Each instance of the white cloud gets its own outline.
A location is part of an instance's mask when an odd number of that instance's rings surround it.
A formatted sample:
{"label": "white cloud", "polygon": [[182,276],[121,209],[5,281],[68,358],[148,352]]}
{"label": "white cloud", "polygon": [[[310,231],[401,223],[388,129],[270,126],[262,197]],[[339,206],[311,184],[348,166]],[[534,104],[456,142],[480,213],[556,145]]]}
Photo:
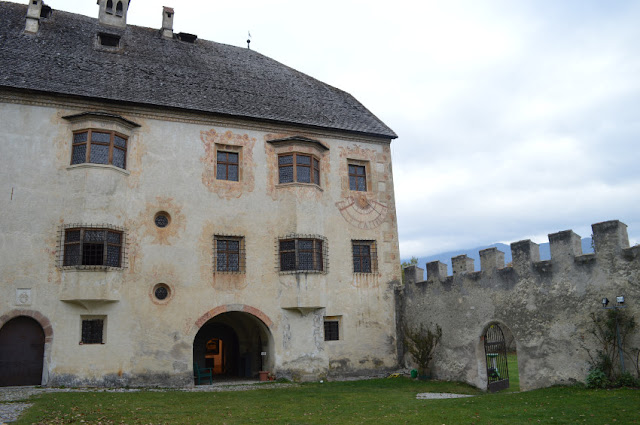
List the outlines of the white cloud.
{"label": "white cloud", "polygon": [[[619,218],[628,225],[633,244],[640,238],[640,168],[637,163],[640,156],[640,78],[640,24],[640,3],[632,1],[565,0],[425,1],[330,0],[319,4],[280,0],[269,2],[248,0],[242,3],[183,0],[175,3],[175,30],[194,33],[203,38],[244,47],[249,29],[253,35],[251,48],[352,94],[401,136],[392,145],[402,257],[523,239],[573,228],[590,234],[590,223]],[[152,0],[133,0],[128,22],[156,28],[160,27],[162,6],[172,2]],[[95,0],[48,0],[52,7],[97,17]]]}

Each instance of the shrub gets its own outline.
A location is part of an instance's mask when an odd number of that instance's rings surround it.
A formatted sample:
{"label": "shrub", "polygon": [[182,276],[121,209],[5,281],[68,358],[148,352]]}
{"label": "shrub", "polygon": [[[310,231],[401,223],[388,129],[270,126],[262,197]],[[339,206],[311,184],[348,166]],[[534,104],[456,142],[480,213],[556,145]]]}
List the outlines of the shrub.
{"label": "shrub", "polygon": [[414,360],[418,365],[420,375],[426,375],[429,370],[429,365],[433,357],[434,351],[442,336],[442,329],[437,323],[436,326],[435,332],[433,332],[427,327],[426,329],[422,323],[415,329],[405,328],[405,342],[408,351],[412,356]]}
{"label": "shrub", "polygon": [[613,384],[613,386],[618,387],[636,387],[640,386],[638,381],[634,376],[627,372],[623,374],[619,375]]}
{"label": "shrub", "polygon": [[602,369],[594,368],[590,370],[588,375],[586,379],[586,384],[587,388],[593,388],[591,389],[600,388],[604,389],[609,387],[611,383],[606,374]]}

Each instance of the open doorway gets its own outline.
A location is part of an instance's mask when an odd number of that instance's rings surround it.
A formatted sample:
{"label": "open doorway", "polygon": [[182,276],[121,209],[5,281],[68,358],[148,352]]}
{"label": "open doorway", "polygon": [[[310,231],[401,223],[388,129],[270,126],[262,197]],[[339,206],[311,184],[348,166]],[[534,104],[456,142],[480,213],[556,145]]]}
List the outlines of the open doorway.
{"label": "open doorway", "polygon": [[211,368],[214,380],[226,379],[253,378],[257,376],[259,371],[267,370],[272,371],[273,365],[273,345],[271,333],[267,326],[257,317],[249,313],[238,311],[233,311],[220,314],[204,323],[194,338],[193,349],[193,361],[201,368]]}
{"label": "open doorway", "polygon": [[484,364],[487,380],[487,390],[493,392],[506,390],[510,392],[515,391],[519,391],[519,379],[516,341],[510,329],[503,324],[495,323],[491,323],[485,329],[481,338],[483,351],[485,360]]}

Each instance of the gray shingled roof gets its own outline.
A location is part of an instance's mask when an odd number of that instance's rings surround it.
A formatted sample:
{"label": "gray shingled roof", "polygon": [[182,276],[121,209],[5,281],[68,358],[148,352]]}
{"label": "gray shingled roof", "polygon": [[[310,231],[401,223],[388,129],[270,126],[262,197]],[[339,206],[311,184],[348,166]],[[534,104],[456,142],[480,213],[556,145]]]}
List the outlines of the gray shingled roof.
{"label": "gray shingled roof", "polygon": [[251,50],[199,39],[194,44],[162,38],[159,30],[129,25],[121,33],[124,47],[120,53],[105,52],[95,47],[96,33],[115,31],[101,26],[96,19],[56,10],[49,18],[42,20],[37,36],[24,33],[27,5],[0,1],[0,87],[23,89],[106,100],[184,109],[254,119],[341,130],[389,138],[397,138],[394,132],[350,95]]}

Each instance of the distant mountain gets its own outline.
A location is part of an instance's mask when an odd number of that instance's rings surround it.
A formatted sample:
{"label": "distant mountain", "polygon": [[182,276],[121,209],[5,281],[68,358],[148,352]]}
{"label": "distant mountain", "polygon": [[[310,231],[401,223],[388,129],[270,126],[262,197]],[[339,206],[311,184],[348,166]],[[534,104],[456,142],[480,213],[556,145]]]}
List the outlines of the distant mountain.
{"label": "distant mountain", "polygon": [[[510,246],[502,243],[495,243],[495,244],[464,250],[446,252],[429,256],[422,257],[418,257],[418,266],[426,270],[426,263],[437,261],[447,264],[448,270],[448,275],[452,274],[451,258],[457,256],[466,254],[469,258],[473,258],[476,272],[480,270],[480,262],[479,251],[488,248],[495,248],[505,253],[505,264],[512,261],[511,251]],[[550,247],[548,242],[540,245],[540,260],[546,260],[550,259]],[[582,250],[584,254],[594,252],[591,243],[591,238],[582,238]],[[409,261],[409,259],[403,259],[402,262]]]}

